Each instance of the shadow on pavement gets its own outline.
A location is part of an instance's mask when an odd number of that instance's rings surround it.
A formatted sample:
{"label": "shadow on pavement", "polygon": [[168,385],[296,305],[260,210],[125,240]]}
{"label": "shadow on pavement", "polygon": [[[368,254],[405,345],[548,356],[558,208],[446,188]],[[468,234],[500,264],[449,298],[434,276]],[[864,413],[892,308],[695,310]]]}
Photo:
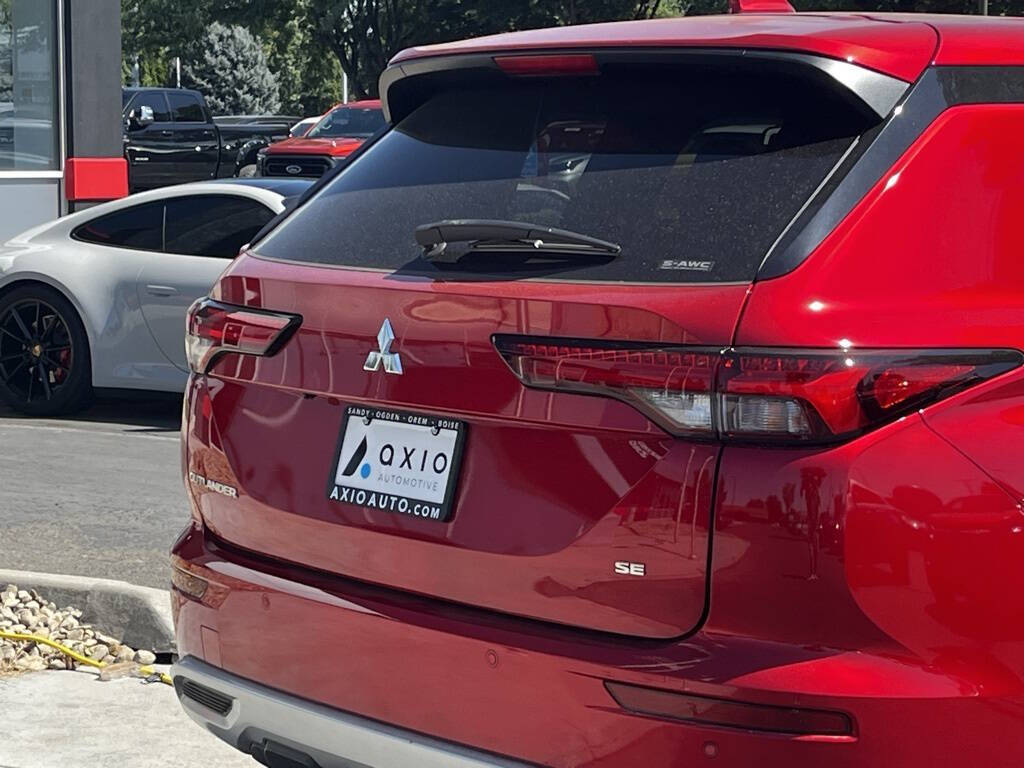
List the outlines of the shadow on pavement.
{"label": "shadow on pavement", "polygon": [[86,410],[61,418],[40,419],[23,415],[0,403],[0,420],[14,420],[56,426],[78,424],[114,425],[124,432],[161,434],[175,434],[180,428],[182,398],[180,394],[146,392],[108,393],[98,394],[93,404]]}

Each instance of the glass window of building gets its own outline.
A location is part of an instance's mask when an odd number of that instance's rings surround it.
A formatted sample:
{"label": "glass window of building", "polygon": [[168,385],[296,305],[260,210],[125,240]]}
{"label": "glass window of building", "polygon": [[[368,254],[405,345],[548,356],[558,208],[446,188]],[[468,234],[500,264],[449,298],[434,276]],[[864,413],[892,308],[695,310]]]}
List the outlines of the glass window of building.
{"label": "glass window of building", "polygon": [[59,169],[57,132],[56,29],[55,3],[42,0],[0,0],[0,171],[34,171]]}

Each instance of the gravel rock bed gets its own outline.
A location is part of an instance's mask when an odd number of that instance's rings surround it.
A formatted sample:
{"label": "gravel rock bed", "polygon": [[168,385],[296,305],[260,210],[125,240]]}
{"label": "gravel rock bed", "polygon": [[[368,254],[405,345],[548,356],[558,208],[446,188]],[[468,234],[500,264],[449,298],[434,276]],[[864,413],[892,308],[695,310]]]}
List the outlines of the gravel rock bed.
{"label": "gravel rock bed", "polygon": [[[55,603],[46,601],[36,590],[23,590],[9,583],[0,593],[0,631],[35,635],[53,640],[86,657],[105,664],[130,663],[149,665],[155,662],[155,655],[151,651],[134,649],[81,621],[82,611],[71,606],[58,609]],[[28,641],[13,640],[0,637],[0,671],[32,671],[48,669],[74,669],[80,664],[47,644]]]}

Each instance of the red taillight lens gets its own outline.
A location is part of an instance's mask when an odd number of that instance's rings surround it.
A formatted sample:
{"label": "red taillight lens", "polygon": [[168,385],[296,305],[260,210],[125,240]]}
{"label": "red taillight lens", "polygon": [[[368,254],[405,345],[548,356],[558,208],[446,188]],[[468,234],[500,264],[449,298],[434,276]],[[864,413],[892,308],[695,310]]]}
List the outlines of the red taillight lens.
{"label": "red taillight lens", "polygon": [[191,369],[198,373],[205,373],[214,359],[221,353],[230,352],[261,356],[271,356],[290,336],[301,322],[301,317],[291,314],[277,313],[224,304],[205,298],[197,301],[189,309],[186,322],[186,356]]}
{"label": "red taillight lens", "polygon": [[583,341],[495,335],[493,343],[516,375],[530,387],[613,397],[630,403],[672,434],[697,437],[786,442],[832,442],[851,437],[1020,365],[1024,357],[1018,351],[925,351],[915,352],[722,349],[654,346],[634,343]]}
{"label": "red taillight lens", "polygon": [[528,54],[526,55],[507,55],[494,57],[494,62],[501,70],[510,75],[521,76],[597,75],[600,71],[595,57],[590,54]]}
{"label": "red taillight lens", "polygon": [[611,396],[627,401],[676,434],[711,435],[713,430],[712,409],[712,383],[720,349],[655,348],[626,344],[609,344],[554,340],[533,340],[514,337],[495,337],[494,341],[498,350],[515,373],[526,385],[539,388]]}

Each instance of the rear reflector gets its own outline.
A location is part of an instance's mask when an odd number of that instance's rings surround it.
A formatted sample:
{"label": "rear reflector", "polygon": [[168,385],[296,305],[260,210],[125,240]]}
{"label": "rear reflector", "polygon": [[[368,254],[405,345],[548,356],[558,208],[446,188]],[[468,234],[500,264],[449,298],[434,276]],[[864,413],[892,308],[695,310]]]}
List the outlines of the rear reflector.
{"label": "rear reflector", "polygon": [[653,346],[648,344],[497,335],[492,340],[505,361],[525,385],[536,388],[610,397],[627,402],[674,435],[752,441],[797,442],[832,442],[853,437],[1022,364],[1024,356],[1015,350],[890,351],[734,349]]}
{"label": "rear reflector", "polygon": [[178,567],[172,567],[171,574],[172,585],[182,593],[196,600],[201,600],[206,592],[209,584],[206,580]]}
{"label": "rear reflector", "polygon": [[494,62],[501,70],[510,75],[523,76],[598,75],[599,69],[595,56],[588,54],[543,54],[541,55],[511,55],[494,57]]}
{"label": "rear reflector", "polygon": [[260,356],[271,356],[282,346],[301,323],[301,316],[271,312],[224,304],[205,298],[197,301],[189,309],[186,322],[186,356],[192,371],[204,374],[218,355],[229,352]]}
{"label": "rear reflector", "polygon": [[605,687],[618,704],[625,709],[642,714],[706,725],[805,736],[852,737],[854,733],[853,720],[845,713],[833,711],[773,706],[681,693],[611,682],[606,682]]}

